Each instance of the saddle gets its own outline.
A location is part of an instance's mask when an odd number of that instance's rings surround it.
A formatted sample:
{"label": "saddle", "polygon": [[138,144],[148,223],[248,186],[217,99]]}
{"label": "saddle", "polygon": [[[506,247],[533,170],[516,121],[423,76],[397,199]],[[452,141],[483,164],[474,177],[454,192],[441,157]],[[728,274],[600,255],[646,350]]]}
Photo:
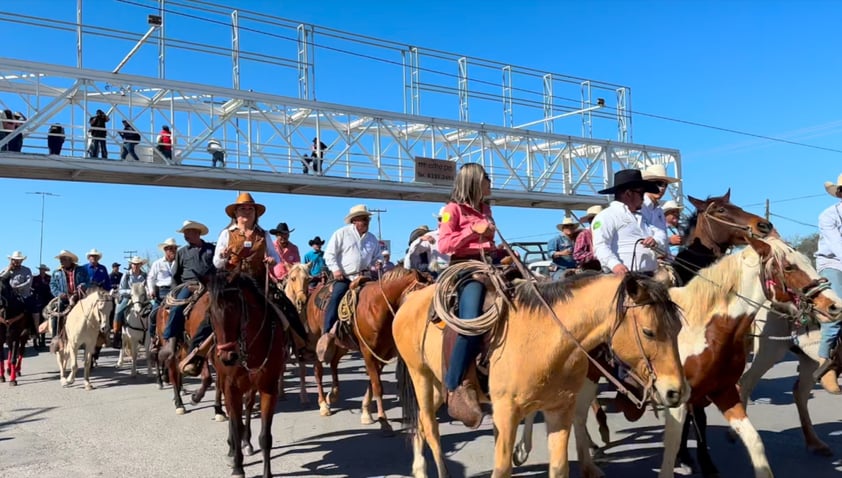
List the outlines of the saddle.
{"label": "saddle", "polygon": [[[177,286],[170,291],[164,300],[163,306],[167,311],[173,307],[184,305],[184,318],[188,317],[193,307],[206,290],[205,286],[200,283],[194,283],[183,283]],[[185,288],[189,289],[191,291],[191,295],[185,299],[177,299],[178,294]]]}
{"label": "saddle", "polygon": [[[338,314],[339,319],[333,327],[332,331],[338,344],[345,349],[359,351],[359,345],[353,332],[353,328],[352,321],[355,317],[356,308],[358,300],[359,294],[365,284],[372,279],[365,277],[360,277],[351,282],[348,292],[340,299]],[[324,311],[329,303],[335,282],[331,280],[319,289],[316,294],[315,301],[315,305],[319,310]]]}

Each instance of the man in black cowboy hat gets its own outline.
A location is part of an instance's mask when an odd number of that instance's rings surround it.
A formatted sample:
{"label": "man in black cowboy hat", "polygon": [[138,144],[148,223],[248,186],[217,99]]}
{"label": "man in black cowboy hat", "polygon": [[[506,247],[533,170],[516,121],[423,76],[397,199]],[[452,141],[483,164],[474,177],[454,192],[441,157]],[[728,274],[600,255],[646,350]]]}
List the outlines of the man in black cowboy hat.
{"label": "man in black cowboy hat", "polygon": [[322,280],[322,276],[327,273],[327,267],[325,263],[322,247],[324,245],[325,241],[320,238],[320,236],[316,236],[307,243],[312,247],[312,250],[306,253],[303,260],[304,264],[312,264],[310,267],[310,274],[313,279],[311,282],[318,282]]}
{"label": "man in black cowboy hat", "polygon": [[655,239],[650,235],[648,225],[640,212],[644,199],[644,194],[660,192],[655,181],[644,180],[639,170],[627,169],[615,173],[613,186],[597,192],[600,194],[614,194],[614,199],[610,205],[595,217],[592,224],[593,239],[595,255],[604,268],[618,275],[623,275],[631,270],[639,272],[654,272],[658,266],[656,254],[649,248],[656,245]]}
{"label": "man in black cowboy hat", "polygon": [[295,230],[289,228],[287,223],[281,222],[275,228],[270,230],[269,233],[277,237],[274,246],[280,257],[280,261],[276,263],[273,269],[273,275],[278,280],[283,280],[288,273],[290,266],[301,262],[300,252],[297,246],[289,241],[290,234]]}
{"label": "man in black cowboy hat", "polygon": [[123,274],[120,270],[120,263],[116,262],[111,264],[112,270],[109,276],[111,284],[111,290],[117,290],[122,279]]}

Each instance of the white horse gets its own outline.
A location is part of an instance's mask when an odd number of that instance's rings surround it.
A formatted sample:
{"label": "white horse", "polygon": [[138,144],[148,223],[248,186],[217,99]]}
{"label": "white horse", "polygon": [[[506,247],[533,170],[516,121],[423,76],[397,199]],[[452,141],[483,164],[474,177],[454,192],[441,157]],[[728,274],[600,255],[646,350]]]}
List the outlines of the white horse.
{"label": "white horse", "polygon": [[[126,314],[125,324],[122,328],[122,343],[116,367],[121,367],[126,356],[131,359],[131,377],[137,377],[137,359],[139,347],[145,347],[150,339],[148,332],[149,328],[148,310],[144,316],[144,308],[149,305],[145,283],[132,283],[130,307]],[[152,376],[151,362],[147,354],[147,376]]]}
{"label": "white horse", "polygon": [[[85,346],[85,364],[84,377],[86,391],[94,388],[90,382],[90,371],[97,343],[100,333],[107,333],[109,322],[109,317],[113,304],[109,292],[93,285],[88,291],[87,295],[74,306],[68,314],[64,331],[66,335],[66,342],[56,352],[62,386],[68,386],[74,383],[77,370],[77,354],[80,347]],[[69,358],[70,370],[65,379],[65,371]]]}
{"label": "white horse", "polygon": [[827,444],[818,438],[811,420],[807,403],[815,383],[812,377],[813,372],[818,368],[818,352],[821,334],[819,325],[811,321],[797,327],[793,326],[792,319],[776,312],[761,310],[755,319],[754,357],[749,368],[740,379],[740,385],[742,402],[745,406],[751,393],[765,373],[784,357],[788,351],[793,350],[799,361],[799,376],[793,387],[793,395],[808,450],[813,453],[824,456],[830,456],[834,453]]}

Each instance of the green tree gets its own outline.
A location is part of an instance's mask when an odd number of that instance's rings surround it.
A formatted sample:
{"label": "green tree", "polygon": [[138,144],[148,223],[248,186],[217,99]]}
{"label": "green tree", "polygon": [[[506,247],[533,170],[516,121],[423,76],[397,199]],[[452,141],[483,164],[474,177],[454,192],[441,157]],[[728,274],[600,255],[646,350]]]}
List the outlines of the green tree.
{"label": "green tree", "polygon": [[814,233],[806,236],[796,236],[792,239],[788,241],[795,249],[804,254],[812,261],[817,250],[818,247],[819,233]]}

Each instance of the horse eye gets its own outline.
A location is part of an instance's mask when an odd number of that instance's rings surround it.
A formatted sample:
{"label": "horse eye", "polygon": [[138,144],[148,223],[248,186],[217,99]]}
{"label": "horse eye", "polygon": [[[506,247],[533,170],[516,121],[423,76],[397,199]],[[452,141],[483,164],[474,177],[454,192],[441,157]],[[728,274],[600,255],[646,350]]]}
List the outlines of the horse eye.
{"label": "horse eye", "polygon": [[795,267],[791,265],[787,265],[783,268],[784,272],[793,272],[795,269]]}
{"label": "horse eye", "polygon": [[642,331],[644,336],[649,339],[653,339],[655,338],[655,334],[651,329],[643,328]]}
{"label": "horse eye", "polygon": [[720,213],[725,213],[726,211],[727,210],[723,207],[719,207],[721,208],[718,208],[717,212]]}

